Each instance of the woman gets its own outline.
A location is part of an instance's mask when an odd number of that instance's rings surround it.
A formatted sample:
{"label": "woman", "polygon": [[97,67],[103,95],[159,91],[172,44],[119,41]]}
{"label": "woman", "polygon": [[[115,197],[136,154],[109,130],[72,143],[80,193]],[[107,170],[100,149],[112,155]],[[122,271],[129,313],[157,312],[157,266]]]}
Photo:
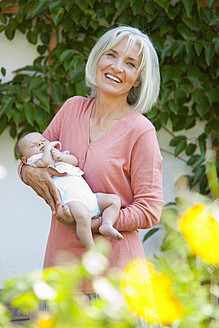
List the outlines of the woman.
{"label": "woman", "polygon": [[[144,250],[137,230],[150,228],[159,222],[163,202],[162,195],[162,159],[159,148],[154,127],[141,113],[147,112],[156,101],[159,93],[160,79],[157,55],[149,38],[137,29],[129,27],[119,27],[108,31],[102,36],[92,50],[88,59],[86,67],[86,82],[91,91],[90,97],[73,97],[67,100],[43,134],[47,139],[60,141],[64,149],[67,149],[79,159],[79,168],[84,171],[84,177],[94,192],[113,193],[120,197],[122,205],[119,216],[114,226],[123,236],[122,240],[110,240],[112,248],[109,265],[123,268],[131,261],[138,258],[144,258]],[[74,228],[74,221],[67,208],[61,208],[59,195],[50,176],[58,174],[51,169],[32,168],[24,166],[22,170],[22,176],[25,182],[33,188],[50,206],[53,212],[52,223],[45,256],[45,267],[55,264],[57,254],[61,251],[68,251],[79,257],[84,253],[85,249],[74,231],[67,226]],[[98,230],[101,224],[101,219],[93,219],[92,224],[92,231],[98,235]],[[93,291],[86,289],[86,294]]]}

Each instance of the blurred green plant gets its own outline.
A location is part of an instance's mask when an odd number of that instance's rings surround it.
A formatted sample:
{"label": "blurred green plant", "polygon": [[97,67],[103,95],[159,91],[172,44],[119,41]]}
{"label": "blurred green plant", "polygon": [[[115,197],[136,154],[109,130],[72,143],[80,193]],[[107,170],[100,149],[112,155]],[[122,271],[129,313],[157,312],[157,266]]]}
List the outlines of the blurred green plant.
{"label": "blurred green plant", "polygon": [[[107,0],[103,1],[97,0],[64,0],[31,0],[27,1],[3,0],[0,3],[0,32],[4,33],[8,40],[12,40],[17,32],[25,34],[28,42],[36,47],[39,56],[34,60],[33,64],[16,70],[14,78],[10,81],[0,85],[0,133],[10,126],[10,135],[14,138],[28,130],[44,130],[58,109],[66,99],[77,94],[84,96],[88,93],[84,80],[84,67],[91,48],[99,36],[111,27],[124,24],[138,27],[149,34],[157,50],[160,59],[162,80],[160,98],[158,104],[146,115],[154,124],[157,130],[164,129],[168,131],[170,145],[173,149],[173,156],[180,158],[181,154],[186,158],[187,165],[191,167],[189,182],[191,187],[198,185],[201,193],[205,194],[209,192],[208,184],[204,168],[205,164],[206,143],[210,142],[215,150],[217,159],[216,170],[219,171],[218,151],[219,135],[218,77],[219,73],[217,60],[219,51],[218,26],[218,1],[186,0],[167,1],[163,0],[124,0]],[[190,129],[196,127],[201,122],[204,129],[193,137],[189,136]],[[14,5],[18,5],[17,13],[12,13],[8,8]],[[6,71],[3,66],[0,73],[5,77]]]}

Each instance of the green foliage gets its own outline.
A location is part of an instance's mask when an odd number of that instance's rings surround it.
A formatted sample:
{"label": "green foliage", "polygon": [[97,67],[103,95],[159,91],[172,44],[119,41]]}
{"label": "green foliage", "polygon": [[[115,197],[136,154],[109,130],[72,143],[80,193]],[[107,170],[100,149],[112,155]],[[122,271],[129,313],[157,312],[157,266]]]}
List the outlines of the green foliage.
{"label": "green foliage", "polygon": [[[66,99],[77,94],[85,96],[88,92],[84,82],[84,68],[88,54],[97,39],[101,35],[109,28],[123,24],[135,26],[148,33],[154,44],[159,56],[161,67],[161,91],[158,104],[148,114],[157,130],[165,128],[170,130],[170,144],[173,148],[173,153],[175,157],[182,154],[188,157],[188,164],[191,168],[191,174],[188,179],[191,186],[198,184],[201,192],[205,194],[209,192],[204,166],[207,141],[211,143],[218,155],[219,133],[218,78],[219,72],[217,62],[217,58],[219,51],[218,26],[218,7],[214,6],[216,1],[209,1],[208,7],[200,7],[201,1],[187,0],[168,1],[164,0],[149,1],[141,0],[107,0],[103,2],[99,0],[72,1],[68,0],[37,0],[21,1],[3,0],[0,4],[0,10],[16,3],[20,6],[17,14],[0,13],[0,30],[11,41],[14,37],[17,30],[23,33],[31,44],[35,45],[39,54],[32,65],[21,68],[15,72],[15,77],[9,82],[0,84],[0,134],[10,125],[10,134],[14,139],[26,130],[44,130],[58,109]],[[205,130],[191,140],[189,136],[190,129],[195,127],[202,121]],[[56,46],[51,49],[51,31],[56,31],[58,41]],[[6,73],[2,66],[1,71],[3,77]],[[217,160],[217,173],[219,169]]]}

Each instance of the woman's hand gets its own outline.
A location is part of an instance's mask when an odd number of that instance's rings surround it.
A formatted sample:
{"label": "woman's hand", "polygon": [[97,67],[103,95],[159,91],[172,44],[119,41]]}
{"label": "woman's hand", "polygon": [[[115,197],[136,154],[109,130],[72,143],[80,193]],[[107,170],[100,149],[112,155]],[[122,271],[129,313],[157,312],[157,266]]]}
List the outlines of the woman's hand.
{"label": "woman's hand", "polygon": [[[76,230],[76,223],[74,217],[73,217],[69,208],[67,205],[64,205],[63,208],[60,202],[56,207],[56,219],[65,225],[69,227],[74,230]],[[91,229],[93,233],[97,233],[99,232],[100,222],[99,218],[95,219],[91,219]]]}
{"label": "woman's hand", "polygon": [[74,230],[76,230],[76,223],[73,216],[72,215],[70,210],[68,206],[66,205],[63,206],[63,208],[61,203],[57,203],[56,206],[56,219],[60,222]]}
{"label": "woman's hand", "polygon": [[26,165],[24,165],[21,174],[23,179],[25,183],[31,187],[37,194],[38,195],[44,199],[45,201],[50,207],[54,215],[56,212],[56,204],[60,204],[61,200],[59,192],[56,187],[52,179],[52,176],[61,176],[65,175],[65,173],[63,174],[59,173],[55,170],[51,168],[36,168]]}

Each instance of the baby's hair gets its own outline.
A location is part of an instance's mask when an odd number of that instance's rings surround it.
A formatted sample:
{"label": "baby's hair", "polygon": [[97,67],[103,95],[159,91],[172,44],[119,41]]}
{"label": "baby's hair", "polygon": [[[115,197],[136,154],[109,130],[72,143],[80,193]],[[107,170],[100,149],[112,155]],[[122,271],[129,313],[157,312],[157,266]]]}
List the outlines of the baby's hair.
{"label": "baby's hair", "polygon": [[24,133],[23,133],[19,139],[16,144],[16,148],[15,149],[17,154],[20,159],[22,158],[22,153],[20,147],[20,141],[27,135],[31,133],[32,132],[26,132]]}

